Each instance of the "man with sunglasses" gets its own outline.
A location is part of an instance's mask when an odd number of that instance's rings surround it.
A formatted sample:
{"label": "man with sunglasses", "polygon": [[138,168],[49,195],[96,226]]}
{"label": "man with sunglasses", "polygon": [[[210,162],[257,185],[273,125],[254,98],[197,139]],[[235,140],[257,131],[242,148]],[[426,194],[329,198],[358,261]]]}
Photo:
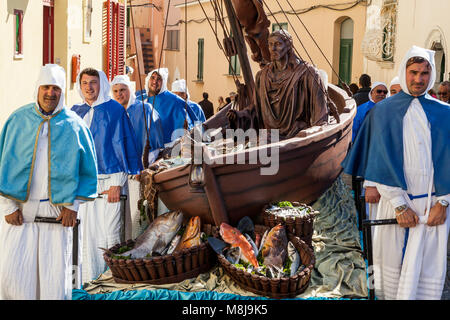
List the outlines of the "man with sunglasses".
{"label": "man with sunglasses", "polygon": [[397,225],[376,226],[373,238],[373,263],[375,293],[378,299],[410,300],[415,299],[441,299],[445,280],[447,257],[447,246],[450,224],[448,216],[450,196],[450,168],[448,164],[450,153],[449,135],[450,106],[426,94],[434,84],[437,76],[433,51],[413,46],[408,52],[400,65],[399,78],[402,90],[394,96],[380,102],[368,114],[350,151],[342,164],[346,173],[359,176],[376,183],[377,189],[381,195],[376,215],[377,219],[396,219]]}
{"label": "man with sunglasses", "polygon": [[353,122],[352,135],[352,141],[354,141],[359,130],[360,126],[361,126],[368,111],[377,103],[381,101],[387,97],[388,92],[387,85],[382,82],[375,82],[372,86],[369,95],[369,101],[361,105],[357,109],[357,113],[355,117]]}

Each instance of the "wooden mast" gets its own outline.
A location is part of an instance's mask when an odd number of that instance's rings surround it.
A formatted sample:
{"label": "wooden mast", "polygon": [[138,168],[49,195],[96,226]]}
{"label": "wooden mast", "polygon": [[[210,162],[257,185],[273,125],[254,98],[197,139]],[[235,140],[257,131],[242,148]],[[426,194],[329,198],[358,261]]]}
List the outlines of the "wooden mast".
{"label": "wooden mast", "polygon": [[[235,42],[236,48],[246,87],[247,97],[251,99],[252,98],[255,86],[252,70],[250,64],[247,53],[247,49],[240,24],[236,16],[234,8],[232,4],[231,0],[224,0],[224,2],[227,12],[228,17]],[[243,108],[240,105],[239,108]]]}

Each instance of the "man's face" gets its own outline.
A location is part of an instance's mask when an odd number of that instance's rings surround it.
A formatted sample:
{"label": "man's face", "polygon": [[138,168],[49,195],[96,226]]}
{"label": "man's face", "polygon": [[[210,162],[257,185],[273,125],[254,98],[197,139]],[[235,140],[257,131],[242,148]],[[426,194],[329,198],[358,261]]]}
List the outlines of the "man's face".
{"label": "man's face", "polygon": [[84,98],[88,104],[93,104],[97,99],[99,95],[100,87],[100,81],[98,77],[85,74],[84,73],[80,81],[81,90],[84,97]]}
{"label": "man's face", "polygon": [[382,85],[378,85],[372,90],[371,94],[372,100],[376,103],[380,102],[381,101],[386,98],[388,91],[386,87]]}
{"label": "man's face", "polygon": [[400,92],[401,91],[401,87],[400,84],[395,84],[390,87],[390,92],[391,96],[392,96]]}
{"label": "man's face", "polygon": [[54,110],[57,106],[59,102],[62,92],[62,91],[58,86],[52,85],[43,85],[39,87],[38,92],[38,102],[41,108],[46,112],[50,112]]}
{"label": "man's face", "polygon": [[440,85],[438,91],[438,96],[439,100],[443,101],[444,102],[448,102],[450,97],[450,89],[448,86],[444,85]]}
{"label": "man's face", "polygon": [[407,87],[411,95],[416,97],[424,94],[428,86],[430,80],[431,74],[431,69],[429,65],[426,61],[422,63],[415,63],[406,68],[406,81]]}
{"label": "man's face", "polygon": [[187,94],[184,92],[172,92],[175,94],[180,97],[184,100],[188,99],[187,98]]}
{"label": "man's face", "polygon": [[150,95],[157,95],[161,89],[162,85],[162,77],[156,72],[154,72],[151,76],[149,82],[148,87]]}
{"label": "man's face", "polygon": [[268,42],[271,61],[275,61],[279,60],[283,57],[285,56],[289,49],[289,47],[282,38],[276,35],[269,37]]}
{"label": "man's face", "polygon": [[113,98],[123,106],[126,108],[128,104],[130,96],[130,91],[127,85],[123,84],[116,84],[112,86],[112,90]]}

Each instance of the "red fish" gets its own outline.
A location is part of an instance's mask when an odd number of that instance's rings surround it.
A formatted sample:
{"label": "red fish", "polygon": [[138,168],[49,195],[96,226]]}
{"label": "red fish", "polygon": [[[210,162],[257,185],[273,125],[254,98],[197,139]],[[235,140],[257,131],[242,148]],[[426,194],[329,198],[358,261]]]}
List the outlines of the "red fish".
{"label": "red fish", "polygon": [[195,216],[190,219],[182,238],[181,239],[175,250],[176,251],[181,250],[185,248],[189,248],[195,246],[197,246],[201,244],[201,240],[200,236],[201,232],[201,220],[199,216]]}
{"label": "red fish", "polygon": [[220,226],[220,234],[223,240],[227,243],[231,244],[232,247],[239,247],[244,258],[251,263],[255,267],[259,267],[258,263],[255,252],[254,252],[253,248],[242,233],[237,229],[223,222]]}

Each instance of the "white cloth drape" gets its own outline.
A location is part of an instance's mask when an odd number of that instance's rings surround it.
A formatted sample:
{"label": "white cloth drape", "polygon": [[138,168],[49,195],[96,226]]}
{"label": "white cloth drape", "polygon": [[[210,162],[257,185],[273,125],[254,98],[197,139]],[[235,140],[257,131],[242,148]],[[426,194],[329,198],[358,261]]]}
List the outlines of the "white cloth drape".
{"label": "white cloth drape", "polygon": [[[406,203],[419,217],[421,223],[410,229],[404,256],[402,261],[402,250],[404,246],[406,229],[397,225],[381,226],[376,227],[374,234],[374,244],[373,248],[375,287],[376,296],[380,299],[440,299],[442,292],[446,271],[447,242],[450,224],[449,211],[447,207],[447,219],[443,225],[430,227],[426,225],[430,208],[441,198],[450,200],[450,195],[440,197],[430,196],[433,191],[433,166],[431,152],[431,134],[428,120],[418,99],[414,99],[411,104],[403,120],[404,162],[404,171],[407,187],[407,192],[399,188],[377,184],[377,188],[381,195],[376,219],[390,219],[395,218],[394,208]],[[409,200],[408,193],[416,196],[428,193],[428,197]]]}

